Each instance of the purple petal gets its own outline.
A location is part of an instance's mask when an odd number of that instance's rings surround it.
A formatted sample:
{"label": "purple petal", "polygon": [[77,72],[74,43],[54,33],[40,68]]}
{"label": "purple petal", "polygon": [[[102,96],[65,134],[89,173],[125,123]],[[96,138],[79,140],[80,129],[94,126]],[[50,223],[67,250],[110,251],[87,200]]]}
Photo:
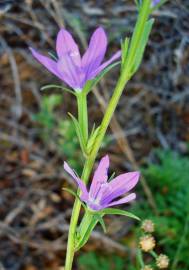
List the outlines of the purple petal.
{"label": "purple petal", "polygon": [[157,5],[160,1],[161,0],[153,0],[152,3],[152,5],[153,7]]}
{"label": "purple petal", "polygon": [[136,194],[134,193],[132,193],[128,195],[123,198],[120,199],[113,202],[109,204],[108,204],[104,207],[102,208],[105,208],[113,206],[122,204],[127,203],[135,199],[136,199]]}
{"label": "purple petal", "polygon": [[88,199],[88,192],[86,186],[83,181],[79,178],[78,178],[74,172],[66,162],[64,162],[64,168],[72,177],[75,181],[78,186],[82,192],[81,198],[83,201],[87,201]]}
{"label": "purple petal", "polygon": [[82,88],[84,84],[84,79],[85,75],[84,74],[79,67],[76,66],[71,57],[67,54],[65,54],[58,60],[57,65],[58,72],[61,74],[65,74],[68,79],[68,83],[72,88],[77,89],[82,89]]}
{"label": "purple petal", "polygon": [[112,180],[108,185],[108,187],[104,192],[102,197],[101,198],[100,203],[101,205],[108,204],[116,198],[124,194],[132,189],[137,183],[139,179],[139,172],[129,172],[131,173],[127,173],[120,175]]}
{"label": "purple petal", "polygon": [[57,69],[57,64],[54,60],[50,59],[50,58],[38,53],[37,51],[32,48],[29,48],[32,53],[33,56],[44,66],[52,73],[58,77],[59,79],[63,80],[62,76],[59,73]]}
{"label": "purple petal", "polygon": [[57,54],[59,58],[63,57],[64,54],[69,54],[75,64],[75,65],[80,66],[81,64],[81,58],[80,53],[78,47],[78,46],[75,42],[70,33],[64,29],[61,29],[58,34],[57,37],[56,44],[56,48]]}
{"label": "purple petal", "polygon": [[109,158],[107,154],[106,156],[102,158],[94,174],[94,175],[90,188],[89,195],[91,199],[95,200],[97,195],[98,195],[100,189],[103,184],[106,184],[108,177],[107,173],[109,166]]}
{"label": "purple petal", "polygon": [[100,27],[96,29],[91,38],[88,49],[87,50],[83,56],[82,59],[82,66],[85,71],[86,75],[86,76],[98,68],[102,61],[104,57],[107,47],[107,38],[105,32],[102,27]]}
{"label": "purple petal", "polygon": [[109,59],[109,60],[105,62],[101,65],[95,70],[90,74],[88,75],[87,80],[93,79],[96,75],[97,75],[109,65],[114,61],[121,57],[121,50],[117,52]]}

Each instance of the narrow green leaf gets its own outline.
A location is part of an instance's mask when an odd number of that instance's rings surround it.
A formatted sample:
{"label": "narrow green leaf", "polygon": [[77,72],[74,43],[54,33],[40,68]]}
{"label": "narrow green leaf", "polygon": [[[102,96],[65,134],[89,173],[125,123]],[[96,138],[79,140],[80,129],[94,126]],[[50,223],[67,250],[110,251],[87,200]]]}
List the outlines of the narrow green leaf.
{"label": "narrow green leaf", "polygon": [[83,154],[86,154],[86,147],[85,145],[83,136],[81,131],[80,126],[76,118],[70,113],[67,114],[71,117],[71,118],[74,124],[76,133],[79,140],[80,144]]}
{"label": "narrow green leaf", "polygon": [[121,63],[121,61],[117,61],[110,65],[101,72],[95,79],[88,81],[86,85],[85,85],[83,90],[87,95],[95,85],[99,82],[101,78],[105,76],[106,74],[107,73],[113,68],[119,64]]}
{"label": "narrow green leaf", "polygon": [[98,220],[95,214],[91,213],[90,211],[86,210],[85,214],[78,229],[77,233],[76,246],[76,250],[78,250],[87,243],[88,240],[93,230],[98,222]]}
{"label": "narrow green leaf", "polygon": [[125,39],[121,44],[122,52],[121,66],[122,68],[127,59],[128,54],[129,44],[130,39],[127,37]]}
{"label": "narrow green leaf", "polygon": [[42,87],[41,88],[42,91],[53,88],[56,88],[64,90],[74,95],[76,95],[75,92],[68,88],[62,86],[56,85],[50,84],[52,85],[46,85]]}
{"label": "narrow green leaf", "polygon": [[48,53],[51,57],[51,58],[57,62],[58,60],[58,59],[53,53],[49,52]]}
{"label": "narrow green leaf", "polygon": [[126,216],[137,220],[140,220],[140,218],[129,212],[124,210],[113,208],[106,208],[100,211],[102,214],[120,215]]}
{"label": "narrow green leaf", "polygon": [[105,234],[107,232],[105,224],[103,219],[101,215],[97,214],[96,215],[96,216],[98,220],[98,221],[102,227]]}
{"label": "narrow green leaf", "polygon": [[142,60],[144,53],[149,37],[154,21],[154,19],[150,19],[150,20],[146,22],[144,30],[143,35],[139,44],[138,43],[138,48],[135,55],[133,63],[133,68],[132,66],[131,71],[132,75],[137,71],[142,61]]}
{"label": "narrow green leaf", "polygon": [[94,130],[92,130],[90,137],[87,144],[87,153],[90,153],[92,148],[93,148],[93,146],[95,142],[96,138],[98,135],[98,134],[100,127],[99,127]]}

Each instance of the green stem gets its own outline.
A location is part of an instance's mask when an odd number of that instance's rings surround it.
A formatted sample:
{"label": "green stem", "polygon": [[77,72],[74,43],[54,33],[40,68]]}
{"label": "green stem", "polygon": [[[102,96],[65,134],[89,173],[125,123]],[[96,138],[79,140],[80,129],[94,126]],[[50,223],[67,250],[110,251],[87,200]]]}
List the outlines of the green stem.
{"label": "green stem", "polygon": [[150,254],[156,259],[158,256],[155,251],[151,250],[153,251],[150,251]]}
{"label": "green stem", "polygon": [[83,92],[78,92],[76,95],[77,99],[78,111],[78,119],[79,123],[83,136],[84,140],[84,144],[86,145],[88,138],[88,120],[87,103],[87,95]]}
{"label": "green stem", "polygon": [[[115,89],[111,99],[109,103],[105,114],[101,124],[100,129],[93,148],[90,154],[86,160],[81,178],[85,183],[87,183],[91,172],[99,149],[113,114],[119,101],[121,95],[127,83],[130,78],[130,66],[126,63],[125,67],[122,70],[122,72]],[[80,209],[81,205],[80,201],[76,198],[74,205],[72,213],[68,238],[67,253],[66,255],[65,270],[71,270],[74,256],[75,248],[75,236]],[[132,42],[134,47],[134,49],[129,52],[131,52],[131,56],[134,55],[134,51],[136,53],[138,42],[143,34],[145,22],[147,21],[149,15],[149,11],[151,3],[151,0],[145,0],[142,8],[141,9],[141,13],[138,18],[137,24],[139,29],[137,30],[135,27],[135,34],[134,32],[135,37]],[[84,118],[87,117],[83,115],[83,110],[88,111],[82,108],[83,104],[85,106],[81,97],[82,96],[78,96],[78,107],[80,107],[79,112],[79,120],[81,124],[83,132],[86,138],[88,137],[85,132],[84,127],[85,123]],[[88,135],[88,128],[87,126],[87,133]],[[131,59],[131,57],[128,58]]]}
{"label": "green stem", "polygon": [[140,270],[142,268],[143,270],[144,264],[142,251],[139,249],[137,251],[137,259],[140,266]]}

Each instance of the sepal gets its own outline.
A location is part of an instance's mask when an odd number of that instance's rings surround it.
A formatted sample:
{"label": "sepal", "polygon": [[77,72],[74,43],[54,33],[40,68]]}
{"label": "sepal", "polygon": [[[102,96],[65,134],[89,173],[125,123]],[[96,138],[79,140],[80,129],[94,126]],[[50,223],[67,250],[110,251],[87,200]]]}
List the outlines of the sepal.
{"label": "sepal", "polygon": [[48,85],[46,85],[42,87],[41,88],[42,91],[53,88],[56,88],[61,89],[74,95],[76,95],[75,92],[68,88],[62,86],[50,84]]}
{"label": "sepal", "polygon": [[118,62],[113,62],[115,63],[111,64],[102,71],[98,76],[91,80],[88,80],[84,87],[82,91],[86,94],[88,94],[92,89],[106,74],[107,73],[113,68],[121,63],[121,61],[116,61]]}
{"label": "sepal", "polygon": [[119,209],[113,208],[106,208],[100,211],[101,215],[111,214],[112,215],[121,215],[129,217],[137,220],[140,221],[140,218],[133,214],[127,211]]}

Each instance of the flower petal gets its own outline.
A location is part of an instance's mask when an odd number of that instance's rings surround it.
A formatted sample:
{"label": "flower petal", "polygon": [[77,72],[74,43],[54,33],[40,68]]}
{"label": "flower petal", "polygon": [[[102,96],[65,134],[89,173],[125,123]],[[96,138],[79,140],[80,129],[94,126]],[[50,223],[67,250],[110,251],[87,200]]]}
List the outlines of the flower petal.
{"label": "flower petal", "polygon": [[74,172],[66,162],[64,162],[64,168],[72,177],[75,181],[78,186],[82,192],[81,198],[83,201],[87,201],[88,199],[88,193],[85,183],[79,178],[78,178]]}
{"label": "flower petal", "polygon": [[57,64],[54,60],[50,59],[50,58],[38,53],[37,51],[32,48],[29,48],[32,53],[33,56],[44,66],[52,73],[58,77],[59,79],[63,80],[63,78],[59,73],[57,69]]}
{"label": "flower petal", "polygon": [[96,29],[92,36],[90,40],[89,46],[82,58],[82,66],[86,74],[86,76],[87,78],[89,74],[98,68],[102,61],[104,57],[107,47],[107,38],[105,32],[102,27],[100,27]]}
{"label": "flower petal", "polygon": [[95,200],[97,195],[98,195],[100,189],[102,185],[106,183],[108,178],[108,174],[107,173],[109,166],[109,158],[107,154],[106,156],[102,158],[94,174],[94,175],[90,188],[89,195],[91,199]]}
{"label": "flower petal", "polygon": [[127,203],[135,199],[136,199],[136,194],[134,193],[132,193],[120,199],[106,205],[104,205],[106,206],[102,208],[105,208],[113,206],[122,204]]}
{"label": "flower petal", "polygon": [[121,50],[117,52],[116,52],[109,60],[105,62],[101,65],[95,70],[91,73],[88,75],[87,80],[93,79],[96,75],[97,75],[109,65],[114,61],[121,57]]}
{"label": "flower petal", "polygon": [[108,187],[104,192],[100,202],[101,205],[108,204],[116,198],[124,194],[132,189],[137,183],[140,175],[139,172],[129,172],[131,173],[126,173],[118,176],[111,181],[108,185]]}
{"label": "flower petal", "polygon": [[73,60],[68,54],[65,54],[58,60],[57,65],[57,69],[59,73],[64,74],[67,76],[69,82],[68,84],[74,89],[82,89],[82,88],[84,84],[84,74],[79,67],[76,66]]}
{"label": "flower petal", "polygon": [[81,62],[81,58],[79,50],[77,45],[69,32],[63,28],[59,31],[59,32],[57,36],[56,44],[56,48],[57,54],[59,58],[63,57],[64,54],[69,54],[72,58],[75,65],[80,66]]}

